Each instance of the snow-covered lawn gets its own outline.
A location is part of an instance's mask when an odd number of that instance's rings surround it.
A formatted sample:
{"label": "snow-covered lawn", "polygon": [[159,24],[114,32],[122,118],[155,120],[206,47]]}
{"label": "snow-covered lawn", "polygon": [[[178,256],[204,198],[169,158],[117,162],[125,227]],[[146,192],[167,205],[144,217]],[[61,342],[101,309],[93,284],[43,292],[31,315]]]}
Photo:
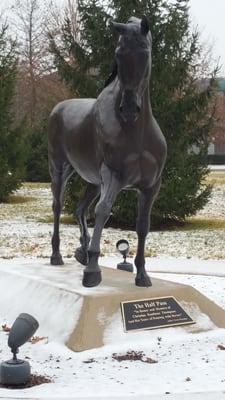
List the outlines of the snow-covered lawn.
{"label": "snow-covered lawn", "polygon": [[[16,196],[23,196],[30,201],[22,203],[0,204],[0,258],[29,257],[49,257],[51,252],[51,247],[52,223],[43,223],[42,219],[49,219],[52,215],[51,207],[52,199],[49,184],[40,184],[40,188],[35,184],[25,184],[16,194]],[[152,232],[148,235],[146,247],[146,256],[156,257],[157,256],[167,256],[191,258],[195,257],[203,259],[225,259],[225,228],[215,229],[210,228],[202,230],[188,230],[162,231]],[[112,229],[108,228],[103,231],[101,246],[103,255],[111,255],[115,253],[115,243],[121,238],[126,238],[129,240],[132,256],[135,252],[136,246],[136,233],[131,231],[122,231],[118,229]],[[214,187],[213,192],[213,196],[207,205],[195,218],[208,218],[219,220],[225,217],[225,185],[219,185]],[[79,245],[79,230],[76,225],[68,224],[61,224],[61,245],[63,257],[73,257],[75,248]]]}

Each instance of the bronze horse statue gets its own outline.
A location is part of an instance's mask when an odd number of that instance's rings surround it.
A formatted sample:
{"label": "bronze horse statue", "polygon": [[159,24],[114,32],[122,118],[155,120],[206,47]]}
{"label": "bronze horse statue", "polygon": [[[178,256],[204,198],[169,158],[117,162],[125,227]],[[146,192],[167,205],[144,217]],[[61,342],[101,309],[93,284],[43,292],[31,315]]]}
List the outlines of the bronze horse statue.
{"label": "bronze horse statue", "polygon": [[[75,257],[81,264],[86,265],[83,276],[83,285],[87,287],[97,286],[101,281],[101,271],[98,263],[101,234],[117,196],[120,191],[127,188],[136,189],[139,193],[136,227],[138,239],[137,253],[135,259],[135,263],[137,271],[135,282],[137,286],[146,287],[151,286],[151,281],[145,270],[144,250],[146,237],[149,231],[150,221],[150,211],[160,189],[161,177],[166,157],[166,141],[152,113],[150,100],[149,85],[151,70],[151,47],[152,41],[148,19],[144,16],[141,20],[133,17],[126,24],[113,22],[114,29],[120,34],[115,54],[115,66],[106,86],[100,94],[97,99],[72,99],[61,102],[54,108],[50,116],[49,127],[49,163],[52,182],[54,224],[51,265],[62,265],[63,261],[59,248],[59,220],[63,202],[63,196],[67,180],[76,171],[87,183],[86,191],[75,212],[81,232],[80,241],[81,246],[75,250]],[[86,219],[88,208],[100,194],[100,197],[95,208],[95,224],[91,241],[88,232]]]}

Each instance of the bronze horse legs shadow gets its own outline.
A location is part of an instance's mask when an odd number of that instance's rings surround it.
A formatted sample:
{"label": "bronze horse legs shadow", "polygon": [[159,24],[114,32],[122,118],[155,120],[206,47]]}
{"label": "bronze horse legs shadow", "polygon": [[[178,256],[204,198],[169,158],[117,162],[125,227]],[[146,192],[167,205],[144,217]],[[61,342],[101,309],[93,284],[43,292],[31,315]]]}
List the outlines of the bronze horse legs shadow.
{"label": "bronze horse legs shadow", "polygon": [[[101,171],[102,181],[101,187],[98,185],[88,184],[86,191],[75,212],[79,225],[81,234],[80,239],[81,246],[76,249],[75,254],[76,259],[82,264],[86,266],[83,277],[83,285],[86,287],[93,287],[98,285],[101,281],[101,271],[98,264],[98,260],[100,253],[100,242],[102,231],[106,222],[109,217],[113,205],[119,192],[123,186],[115,171],[103,164]],[[145,265],[144,250],[146,237],[149,231],[150,221],[150,213],[151,209],[160,187],[160,180],[153,188],[140,191],[138,202],[138,212],[136,228],[138,239],[137,253],[135,259],[135,264],[137,271],[135,282],[136,286],[146,287],[151,286],[151,281],[145,270]],[[70,164],[64,163],[62,169],[54,170],[50,168],[52,179],[53,207],[54,219],[54,231],[52,239],[52,248],[51,265],[62,265],[63,263],[59,248],[60,243],[59,234],[59,220],[62,207],[64,190],[68,179],[74,171]],[[100,198],[95,208],[95,225],[91,242],[88,231],[86,218],[89,207],[101,191]]]}

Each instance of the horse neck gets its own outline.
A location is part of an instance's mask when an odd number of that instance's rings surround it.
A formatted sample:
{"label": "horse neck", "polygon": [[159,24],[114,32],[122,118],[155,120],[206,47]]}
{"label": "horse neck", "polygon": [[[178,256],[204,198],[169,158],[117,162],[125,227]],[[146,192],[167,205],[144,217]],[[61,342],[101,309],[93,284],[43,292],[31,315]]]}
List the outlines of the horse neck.
{"label": "horse neck", "polygon": [[[147,75],[146,73],[144,89],[143,88],[141,97],[142,101],[142,105],[140,113],[140,118],[141,116],[141,115],[147,112],[149,114],[149,118],[152,119],[152,110],[150,98],[150,91],[149,87],[150,77],[150,73],[149,71]],[[118,76],[114,80],[113,84],[115,103],[115,104],[118,109],[121,100],[122,92],[122,91]]]}

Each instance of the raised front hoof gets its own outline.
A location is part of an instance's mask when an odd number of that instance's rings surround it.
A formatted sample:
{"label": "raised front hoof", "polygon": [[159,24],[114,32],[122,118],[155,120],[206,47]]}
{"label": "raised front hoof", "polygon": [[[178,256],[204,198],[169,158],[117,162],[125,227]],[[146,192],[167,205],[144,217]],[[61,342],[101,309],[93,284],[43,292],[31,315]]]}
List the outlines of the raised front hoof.
{"label": "raised front hoof", "polygon": [[86,266],[88,263],[88,255],[87,251],[86,251],[81,247],[80,247],[75,250],[75,258],[80,264],[81,262],[81,264]]}
{"label": "raised front hoof", "polygon": [[138,274],[135,279],[135,285],[139,287],[148,287],[152,286],[152,284],[150,278],[147,274],[148,273],[140,273],[142,274]]}
{"label": "raised front hoof", "polygon": [[61,255],[60,254],[58,255],[52,255],[50,259],[50,261],[51,265],[55,266],[64,265],[64,263]]}
{"label": "raised front hoof", "polygon": [[83,279],[82,283],[84,287],[94,287],[99,285],[102,279],[101,272],[100,270],[96,271],[87,271],[85,270],[83,274]]}

